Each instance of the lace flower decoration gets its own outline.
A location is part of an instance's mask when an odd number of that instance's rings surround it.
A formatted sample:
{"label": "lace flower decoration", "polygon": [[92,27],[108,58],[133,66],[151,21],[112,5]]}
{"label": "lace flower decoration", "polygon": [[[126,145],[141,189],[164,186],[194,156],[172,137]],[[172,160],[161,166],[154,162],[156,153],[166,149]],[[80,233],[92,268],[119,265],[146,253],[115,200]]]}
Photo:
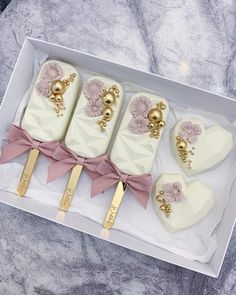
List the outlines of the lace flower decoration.
{"label": "lace flower decoration", "polygon": [[136,97],[130,104],[130,112],[133,117],[134,118],[138,116],[148,117],[147,116],[148,112],[151,108],[152,107],[151,100],[148,98],[144,96],[139,96],[141,97]]}
{"label": "lace flower decoration", "polygon": [[131,133],[142,135],[140,134],[146,134],[144,133],[148,132],[148,119],[144,118],[140,116],[141,117],[138,117],[132,118],[128,126],[129,129]]}
{"label": "lace flower decoration", "polygon": [[47,63],[44,67],[42,71],[42,72],[41,76],[42,80],[46,81],[51,82],[54,80],[60,80],[62,78],[63,74],[63,72],[61,67],[58,63],[50,62],[52,63]]}
{"label": "lace flower decoration", "polygon": [[42,96],[47,97],[50,93],[50,84],[46,81],[43,80],[39,81],[36,85],[36,89],[39,95],[40,94]]}
{"label": "lace flower decoration", "polygon": [[103,82],[97,79],[93,79],[88,81],[84,84],[83,91],[83,92],[87,99],[91,101],[95,101],[99,100],[99,96],[101,95],[104,88],[105,87]]}
{"label": "lace flower decoration", "polygon": [[103,105],[101,101],[100,100],[94,101],[93,102],[92,100],[88,102],[85,108],[85,110],[88,116],[92,117],[96,117],[101,115],[103,112]]}
{"label": "lace flower decoration", "polygon": [[180,202],[184,199],[184,195],[182,191],[182,186],[180,182],[175,182],[173,183],[168,183],[164,184],[162,188],[164,192],[164,198],[166,202],[171,203],[176,202]]}
{"label": "lace flower decoration", "polygon": [[197,141],[198,135],[200,135],[202,131],[201,127],[197,124],[193,124],[189,121],[184,121],[180,127],[179,136],[183,139],[190,143],[191,144],[195,143]]}

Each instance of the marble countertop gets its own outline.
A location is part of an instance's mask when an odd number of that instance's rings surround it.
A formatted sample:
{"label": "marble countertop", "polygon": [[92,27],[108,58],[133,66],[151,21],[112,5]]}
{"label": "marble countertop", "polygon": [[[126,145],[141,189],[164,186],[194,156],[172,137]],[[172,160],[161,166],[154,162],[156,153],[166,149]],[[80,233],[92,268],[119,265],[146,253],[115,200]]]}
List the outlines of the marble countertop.
{"label": "marble countertop", "polygon": [[[231,97],[236,96],[236,80],[235,76],[236,64],[236,1],[198,0],[149,0],[145,1],[113,0],[69,0],[65,1],[53,0],[44,1],[34,0],[26,0],[22,1],[12,0],[6,9],[0,16],[0,101],[3,96],[19,52],[26,36],[31,36],[60,44],[93,54],[123,64],[162,75]],[[123,294],[193,295],[206,294],[219,295],[236,294],[236,259],[234,253],[236,249],[236,232],[234,231],[219,278],[215,279],[136,253],[53,223],[2,204],[0,205],[0,295],[38,294],[42,295],[89,294]]]}

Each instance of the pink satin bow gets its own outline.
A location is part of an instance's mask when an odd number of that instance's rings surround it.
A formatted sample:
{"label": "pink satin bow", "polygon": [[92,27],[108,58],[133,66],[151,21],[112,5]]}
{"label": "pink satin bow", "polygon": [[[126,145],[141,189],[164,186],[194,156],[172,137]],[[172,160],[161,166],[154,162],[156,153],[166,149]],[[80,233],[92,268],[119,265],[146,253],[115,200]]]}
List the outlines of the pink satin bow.
{"label": "pink satin bow", "polygon": [[53,155],[53,159],[57,161],[55,162],[49,166],[48,173],[48,182],[50,182],[62,176],[70,170],[76,165],[82,165],[91,178],[93,179],[99,176],[100,175],[96,172],[96,168],[99,163],[107,157],[105,155],[93,158],[84,158],[77,155],[76,153],[69,149],[63,146],[59,146],[55,151]]}
{"label": "pink satin bow", "polygon": [[128,188],[129,188],[140,203],[146,208],[151,190],[152,186],[152,178],[150,174],[146,174],[134,176],[124,173],[113,163],[107,159],[105,159],[97,166],[97,171],[101,176],[93,180],[92,189],[91,195],[92,197],[104,191],[112,186],[116,183],[120,181],[126,183]]}
{"label": "pink satin bow", "polygon": [[40,142],[33,139],[29,133],[25,130],[15,125],[11,125],[7,133],[6,139],[7,139],[9,143],[2,147],[1,152],[1,154],[0,163],[4,163],[9,161],[19,156],[29,150],[33,148],[37,149],[43,154],[49,157],[51,157],[51,156],[55,150],[59,145],[59,141]]}

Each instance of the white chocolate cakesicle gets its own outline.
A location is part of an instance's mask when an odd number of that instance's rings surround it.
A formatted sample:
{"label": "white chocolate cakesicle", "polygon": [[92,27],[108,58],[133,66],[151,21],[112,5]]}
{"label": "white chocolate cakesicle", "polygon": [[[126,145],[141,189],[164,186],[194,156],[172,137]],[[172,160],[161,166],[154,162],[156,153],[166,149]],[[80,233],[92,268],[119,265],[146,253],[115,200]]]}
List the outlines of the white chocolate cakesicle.
{"label": "white chocolate cakesicle", "polygon": [[[140,175],[148,173],[151,171],[161,137],[164,129],[163,126],[159,129],[159,138],[150,137],[150,130],[148,130],[147,125],[151,122],[146,118],[139,114],[140,111],[148,105],[148,111],[153,110],[157,104],[162,102],[164,105],[163,110],[156,115],[161,114],[161,119],[164,125],[166,121],[169,108],[167,101],[163,98],[159,96],[144,92],[140,92],[133,96],[128,106],[123,118],[116,138],[112,148],[111,157],[110,155],[111,161],[117,165],[121,171],[130,175]],[[151,102],[149,104],[145,99],[145,98]],[[130,123],[133,131],[130,130]],[[136,115],[136,106],[138,112]],[[145,97],[139,101],[141,97]],[[142,133],[145,129],[146,133]],[[143,116],[147,117],[147,114]]]}
{"label": "white chocolate cakesicle", "polygon": [[[66,132],[68,124],[72,115],[75,104],[76,103],[79,89],[80,79],[78,72],[72,65],[55,60],[51,60],[44,63],[39,73],[27,107],[20,126],[27,131],[35,139],[43,142],[55,140],[62,140]],[[73,81],[64,89],[66,89],[63,95],[64,105],[66,109],[62,111],[60,116],[57,116],[54,102],[50,100],[48,96],[51,94],[51,89],[52,81],[69,79],[71,74],[75,74]]]}
{"label": "white chocolate cakesicle", "polygon": [[[167,230],[171,232],[175,232],[189,227],[198,222],[206,216],[214,204],[213,199],[213,192],[207,187],[200,182],[196,181],[186,184],[184,179],[182,175],[176,174],[163,174],[158,180],[156,184],[156,193],[153,197],[153,204],[155,212],[162,222]],[[170,209],[168,214],[168,208]]]}
{"label": "white chocolate cakesicle", "polygon": [[233,143],[232,134],[228,131],[219,125],[215,125],[205,128],[202,120],[195,118],[196,119],[190,118],[192,119],[183,119],[179,121],[173,130],[171,134],[171,145],[173,153],[179,165],[185,173],[185,174],[189,176],[197,174],[202,172],[214,166],[218,163],[222,161],[229,153],[233,147]]}
{"label": "white chocolate cakesicle", "polygon": [[[121,85],[117,81],[107,78],[100,76],[96,76],[88,79],[87,83],[93,81],[101,81],[104,85],[104,89],[109,90],[114,84],[117,88],[120,93],[117,93],[118,97],[116,97],[115,102],[111,107],[113,112],[111,119],[107,123],[106,127],[103,132],[97,122],[102,119],[103,115],[89,116],[86,110],[89,101],[85,94],[83,90],[80,96],[79,100],[66,136],[65,141],[66,146],[78,154],[79,156],[87,158],[91,158],[99,156],[105,154],[112,136],[121,107],[123,98],[123,90]],[[105,104],[103,107],[106,108]]]}

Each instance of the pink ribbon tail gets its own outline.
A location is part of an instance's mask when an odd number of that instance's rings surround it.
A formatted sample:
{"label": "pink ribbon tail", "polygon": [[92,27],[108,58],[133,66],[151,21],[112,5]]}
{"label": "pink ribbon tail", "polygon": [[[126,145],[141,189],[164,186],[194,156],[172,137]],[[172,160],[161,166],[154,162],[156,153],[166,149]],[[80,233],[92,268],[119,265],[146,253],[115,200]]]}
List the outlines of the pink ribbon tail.
{"label": "pink ribbon tail", "polygon": [[24,153],[33,148],[37,149],[43,154],[48,157],[52,157],[51,156],[55,150],[59,145],[59,141],[42,142],[42,143],[33,139],[29,133],[25,130],[17,126],[13,125],[11,125],[7,133],[6,140],[7,138],[8,143],[2,147],[1,152],[1,154],[0,163],[4,163],[9,161],[19,156]]}
{"label": "pink ribbon tail", "polygon": [[103,192],[114,185],[116,183],[120,181],[124,182],[131,191],[136,198],[142,205],[145,209],[146,208],[151,191],[152,185],[152,179],[150,174],[146,174],[134,176],[124,173],[113,163],[105,158],[98,166],[97,171],[101,176],[93,180],[91,192],[91,198],[98,194]]}

